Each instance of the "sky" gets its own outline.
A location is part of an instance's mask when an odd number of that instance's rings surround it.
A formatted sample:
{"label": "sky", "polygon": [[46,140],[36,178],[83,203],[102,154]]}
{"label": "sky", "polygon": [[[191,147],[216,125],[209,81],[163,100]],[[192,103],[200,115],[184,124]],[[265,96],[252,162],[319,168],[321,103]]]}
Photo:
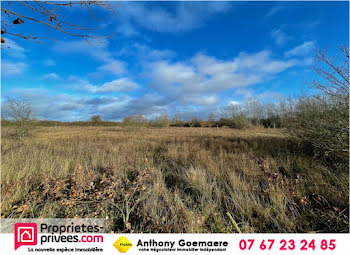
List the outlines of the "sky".
{"label": "sky", "polygon": [[[266,103],[271,103],[309,91],[307,83],[317,78],[312,70],[315,50],[328,48],[328,53],[336,58],[338,45],[349,45],[349,2],[135,2],[117,2],[114,12],[92,7],[95,16],[91,18],[89,11],[78,7],[68,8],[61,14],[74,23],[80,23],[99,28],[94,34],[112,36],[102,39],[91,39],[87,41],[79,37],[64,36],[43,25],[25,20],[23,24],[13,26],[11,31],[26,33],[30,31],[33,36],[39,36],[43,43],[36,43],[18,38],[5,33],[6,46],[1,49],[1,98],[4,105],[8,97],[20,98],[30,102],[38,119],[69,121],[87,120],[93,115],[99,114],[105,120],[118,121],[129,115],[142,114],[151,119],[164,113],[173,116],[179,112],[186,116],[207,117],[209,113],[219,114],[226,106],[240,104],[252,97]],[[23,14],[35,16],[27,7],[12,3],[11,8]]]}

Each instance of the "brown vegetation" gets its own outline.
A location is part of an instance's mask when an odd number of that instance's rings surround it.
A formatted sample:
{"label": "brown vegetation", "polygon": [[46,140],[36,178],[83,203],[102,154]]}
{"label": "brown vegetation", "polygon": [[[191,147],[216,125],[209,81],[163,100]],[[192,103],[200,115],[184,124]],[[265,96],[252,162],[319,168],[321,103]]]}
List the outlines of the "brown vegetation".
{"label": "brown vegetation", "polygon": [[2,188],[2,217],[95,217],[108,219],[110,232],[235,232],[226,213],[230,212],[243,232],[349,232],[349,226],[349,182],[348,167],[338,164],[328,165],[314,157],[313,147],[307,144],[298,143],[282,129],[251,128],[242,130],[226,128],[183,128],[179,127],[130,129],[125,127],[39,127],[32,136],[24,139],[14,139],[10,136],[11,128],[7,127],[2,129]]}

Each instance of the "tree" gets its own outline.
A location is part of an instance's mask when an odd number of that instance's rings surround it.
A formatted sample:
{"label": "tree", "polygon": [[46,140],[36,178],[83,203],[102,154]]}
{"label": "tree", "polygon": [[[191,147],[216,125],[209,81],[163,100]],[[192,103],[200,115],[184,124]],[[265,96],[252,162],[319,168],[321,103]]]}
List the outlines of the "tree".
{"label": "tree", "polygon": [[163,114],[163,115],[155,117],[154,119],[149,122],[150,125],[154,127],[169,127],[170,123],[168,117],[168,115],[167,114]]}
{"label": "tree", "polygon": [[147,121],[146,117],[140,114],[138,115],[134,115],[125,117],[123,120],[123,125],[132,130],[140,129],[141,128],[147,125]]}
{"label": "tree", "polygon": [[91,122],[98,123],[102,122],[101,116],[99,115],[93,115],[90,120]]}
{"label": "tree", "polygon": [[211,127],[215,125],[215,117],[214,113],[210,112],[208,115],[208,125]]}
{"label": "tree", "polygon": [[[98,20],[97,16],[94,12],[93,7],[101,7],[109,10],[113,10],[113,5],[105,1],[80,1],[58,2],[38,0],[33,1],[2,1],[0,9],[2,13],[1,24],[2,22],[1,33],[1,46],[5,45],[6,39],[2,36],[8,35],[34,41],[39,42],[40,36],[31,34],[31,27],[28,25],[26,31],[30,31],[26,34],[24,34],[17,32],[15,26],[26,24],[33,24],[33,23],[40,24],[49,28],[62,34],[85,39],[107,37],[105,36],[100,36],[92,35],[91,33],[98,30],[97,28],[89,28],[82,24],[76,24],[70,19],[66,19],[64,13],[66,13],[67,8],[73,8],[77,6],[87,9],[89,12],[89,17]],[[82,23],[86,23],[85,18]]]}
{"label": "tree", "polygon": [[313,69],[319,76],[323,78],[322,81],[316,80],[309,84],[310,86],[319,90],[331,98],[335,99],[339,99],[347,104],[349,99],[349,49],[345,46],[340,46],[339,48],[342,58],[338,63],[334,58],[327,55],[327,49],[323,50],[318,50],[316,53],[316,60]]}
{"label": "tree", "polygon": [[254,125],[259,125],[260,123],[260,121],[263,117],[263,107],[262,103],[257,100],[256,98],[252,97],[246,101],[244,106],[248,117],[251,118]]}
{"label": "tree", "polygon": [[342,55],[342,60],[337,60],[328,56],[326,51],[317,51],[316,56],[316,62],[313,70],[320,76],[320,80],[315,80],[309,84],[312,88],[316,88],[319,93],[311,97],[302,97],[296,102],[290,115],[289,128],[292,133],[303,140],[313,145],[314,148],[328,158],[332,158],[348,160],[349,152],[349,56],[349,52],[348,48],[340,47],[340,52]]}
{"label": "tree", "polygon": [[223,117],[232,119],[233,118],[239,116],[244,115],[244,109],[243,109],[241,104],[232,104],[228,106],[226,110],[223,114]]}
{"label": "tree", "polygon": [[260,119],[261,124],[265,127],[270,128],[282,127],[282,123],[281,114],[279,111],[279,104],[275,103],[271,103],[269,104],[265,104],[263,108],[265,117],[261,120]]}
{"label": "tree", "polygon": [[175,126],[183,126],[184,124],[183,118],[183,114],[180,112],[176,112],[171,122],[172,125]]}
{"label": "tree", "polygon": [[36,121],[34,115],[31,105],[31,103],[24,100],[11,98],[7,98],[4,108],[4,112],[5,118],[11,122],[11,126],[14,128],[16,137],[18,138],[22,138],[28,135],[31,130],[34,129]]}

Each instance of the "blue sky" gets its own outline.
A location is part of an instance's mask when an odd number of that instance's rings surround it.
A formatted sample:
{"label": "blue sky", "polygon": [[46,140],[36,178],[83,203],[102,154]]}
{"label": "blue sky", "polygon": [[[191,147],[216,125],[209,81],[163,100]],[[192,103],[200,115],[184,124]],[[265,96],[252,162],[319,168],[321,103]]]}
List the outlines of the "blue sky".
{"label": "blue sky", "polygon": [[[310,81],[316,77],[311,70],[315,49],[328,47],[330,54],[337,54],[336,47],[342,44],[349,45],[348,2],[160,2],[121,2],[116,7],[116,12],[112,13],[98,8],[94,10],[99,19],[89,19],[87,26],[100,27],[99,34],[115,34],[102,42],[91,39],[89,43],[78,37],[65,37],[39,24],[34,24],[28,21],[13,28],[17,32],[32,31],[33,35],[57,39],[53,40],[43,39],[43,45],[4,35],[8,48],[2,49],[2,102],[8,97],[20,97],[31,102],[38,118],[43,119],[73,121],[89,119],[93,114],[100,114],[104,120],[119,120],[128,115],[143,114],[150,118],[166,113],[172,116],[176,112],[205,117],[211,112],[218,114],[220,110],[231,104],[242,103],[250,97],[255,97],[264,102],[273,102],[287,96],[293,96],[309,89],[304,81]],[[88,18],[89,12],[80,8],[69,8],[64,15],[77,23]],[[25,14],[29,11],[17,6],[17,10]]]}

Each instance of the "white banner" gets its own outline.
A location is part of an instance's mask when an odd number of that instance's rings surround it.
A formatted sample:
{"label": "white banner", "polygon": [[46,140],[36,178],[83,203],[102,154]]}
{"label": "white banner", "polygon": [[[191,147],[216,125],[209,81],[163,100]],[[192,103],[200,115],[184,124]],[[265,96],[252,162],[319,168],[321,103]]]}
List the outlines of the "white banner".
{"label": "white banner", "polygon": [[34,233],[20,229],[17,234],[1,234],[0,245],[2,254],[96,254],[117,254],[121,253],[134,254],[218,254],[222,255],[227,254],[247,254],[251,255],[260,254],[294,254],[326,254],[349,255],[350,245],[350,234],[100,234],[102,233],[92,234],[88,233],[84,234],[48,234],[37,233],[36,239],[33,237]]}

